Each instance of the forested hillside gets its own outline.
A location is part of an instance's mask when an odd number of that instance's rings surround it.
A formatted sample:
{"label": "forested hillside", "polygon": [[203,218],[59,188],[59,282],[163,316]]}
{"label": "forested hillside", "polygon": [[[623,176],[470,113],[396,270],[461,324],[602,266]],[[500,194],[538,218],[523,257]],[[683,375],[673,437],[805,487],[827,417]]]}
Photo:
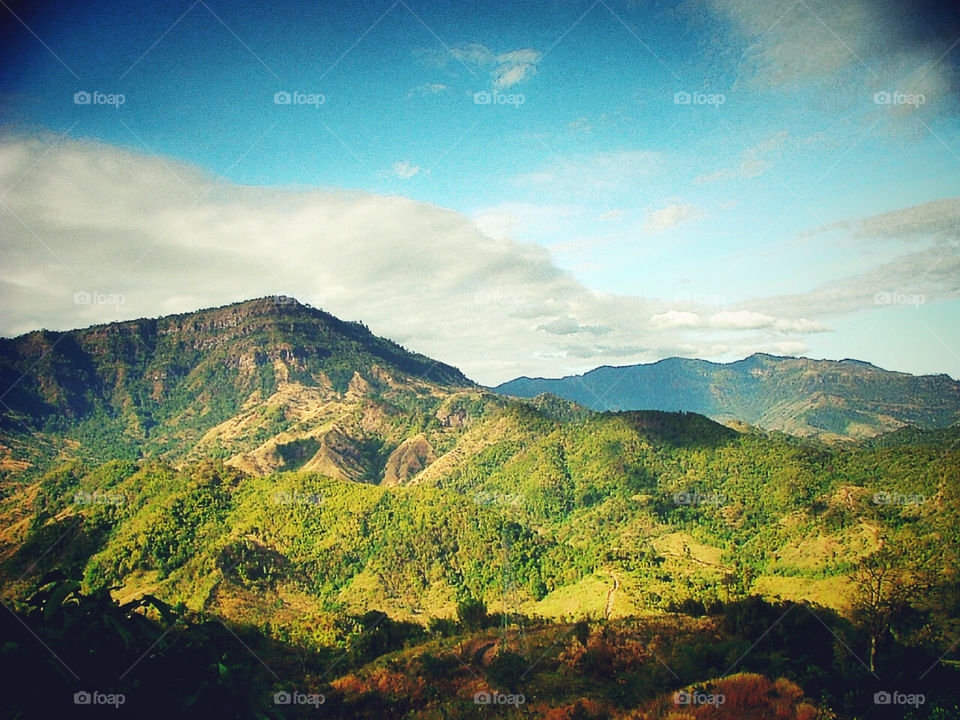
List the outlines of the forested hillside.
{"label": "forested hillside", "polygon": [[[476,387],[459,374],[302,306],[257,301],[184,319],[147,321],[63,334],[56,357],[29,355],[30,335],[6,347],[7,372],[34,361],[4,419],[0,552],[8,641],[1,649],[13,683],[61,689],[45,696],[43,712],[62,712],[72,694],[95,688],[130,700],[119,712],[147,718],[222,709],[224,717],[312,716],[318,707],[332,717],[474,717],[485,711],[555,718],[953,718],[957,702],[956,636],[960,635],[960,430],[905,428],[864,443],[833,446],[741,425],[736,430],[695,413],[652,411],[596,412],[553,396],[513,400]],[[874,693],[923,693],[923,706],[878,707]],[[117,340],[138,327],[152,339],[149,351]],[[3,717],[43,717],[37,706],[17,701]],[[155,365],[181,373],[169,384],[152,384]],[[273,696],[303,699],[281,709]]]}

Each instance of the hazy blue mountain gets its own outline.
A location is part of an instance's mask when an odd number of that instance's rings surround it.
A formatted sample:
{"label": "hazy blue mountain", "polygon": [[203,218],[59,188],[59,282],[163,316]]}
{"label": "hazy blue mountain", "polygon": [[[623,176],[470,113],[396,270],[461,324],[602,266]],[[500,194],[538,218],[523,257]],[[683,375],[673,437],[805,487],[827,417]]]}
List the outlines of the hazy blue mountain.
{"label": "hazy blue mountain", "polygon": [[669,358],[655,363],[618,367],[602,366],[583,375],[553,379],[521,377],[494,388],[497,393],[529,398],[548,392],[596,410],[635,410],[646,409],[697,412],[722,421],[736,420],[801,436],[867,438],[908,425],[924,428],[943,428],[960,421],[960,383],[945,375],[919,376],[885,370],[857,360],[829,361],[755,354],[743,360],[722,364],[697,359]]}

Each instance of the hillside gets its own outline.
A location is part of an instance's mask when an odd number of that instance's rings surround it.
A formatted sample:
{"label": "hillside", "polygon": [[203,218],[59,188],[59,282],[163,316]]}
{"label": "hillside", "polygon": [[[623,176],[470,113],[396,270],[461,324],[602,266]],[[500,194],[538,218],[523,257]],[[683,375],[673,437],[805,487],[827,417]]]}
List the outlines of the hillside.
{"label": "hillside", "polygon": [[373,335],[363,324],[346,322],[285,297],[265,298],[187,314],[109,324],[68,332],[37,331],[17,338],[0,340],[0,382],[3,404],[0,420],[5,471],[43,468],[53,460],[159,457],[172,462],[214,456],[253,472],[303,468],[320,470],[331,476],[377,482],[384,477],[389,454],[410,436],[416,437],[431,424],[434,429],[455,426],[462,413],[456,401],[435,417],[445,399],[460,391],[472,392],[474,385],[457,370]]}
{"label": "hillside", "polygon": [[697,412],[722,422],[738,421],[803,437],[818,437],[824,439],[862,440],[909,425],[928,429],[948,427],[960,421],[960,383],[945,375],[917,376],[884,370],[856,360],[827,361],[756,354],[742,360],[724,365],[696,359],[670,358],[655,363],[620,367],[601,367],[579,376],[551,379],[522,377],[497,386],[495,392],[526,398],[547,392],[596,410],[637,410],[648,409]]}
{"label": "hillside", "polygon": [[[291,688],[324,694],[330,717],[385,717],[399,707],[405,717],[477,717],[476,693],[530,698],[518,715],[564,718],[819,717],[873,717],[872,694],[850,695],[848,687],[884,688],[875,675],[906,688],[913,666],[932,667],[921,686],[949,713],[960,593],[960,429],[902,430],[867,443],[832,447],[779,433],[740,431],[697,413],[654,410],[597,412],[554,396],[514,399],[472,385],[462,374],[310,307],[266,299],[180,316],[108,325],[65,333],[34,333],[2,343],[2,362],[9,389],[2,429],[4,463],[0,478],[0,580],[11,642],[0,649],[22,686],[79,688],[45,657],[24,626],[71,663],[102,667],[101,687],[114,687],[123,669],[149,653],[152,660],[119,685],[134,700],[140,688],[199,707],[232,707],[223,717],[281,717],[269,698]],[[677,708],[676,693],[706,693],[706,687],[730,696],[726,708]],[[879,609],[863,602],[871,566],[884,570],[881,598],[902,590]],[[20,704],[9,717],[32,717]],[[869,656],[873,670],[849,660]]]}

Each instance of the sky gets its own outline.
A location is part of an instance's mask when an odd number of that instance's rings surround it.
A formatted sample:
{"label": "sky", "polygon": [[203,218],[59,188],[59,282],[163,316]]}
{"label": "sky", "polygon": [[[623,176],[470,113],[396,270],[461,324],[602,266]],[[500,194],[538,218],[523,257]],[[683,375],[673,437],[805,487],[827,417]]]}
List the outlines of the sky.
{"label": "sky", "polygon": [[0,0],[0,335],[189,311],[277,293],[294,297],[452,365],[486,385],[524,375],[549,377],[676,356],[732,361],[757,352],[836,359],[858,358],[895,371],[960,375],[960,8],[946,3],[842,0],[550,0],[518,3],[397,0],[364,3],[219,0],[93,3]]}

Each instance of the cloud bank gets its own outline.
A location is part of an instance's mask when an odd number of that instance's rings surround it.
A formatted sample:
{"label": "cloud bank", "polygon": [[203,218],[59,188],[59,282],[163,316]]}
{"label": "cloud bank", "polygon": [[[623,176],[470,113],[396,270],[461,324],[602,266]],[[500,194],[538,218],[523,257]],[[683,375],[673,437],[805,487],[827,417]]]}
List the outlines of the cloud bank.
{"label": "cloud bank", "polygon": [[[759,350],[803,352],[803,336],[829,331],[829,319],[865,308],[878,309],[876,293],[900,290],[926,294],[927,301],[960,296],[960,254],[955,223],[960,201],[952,199],[848,223],[844,231],[856,243],[865,233],[903,248],[897,260],[801,294],[766,297],[720,306],[694,292],[670,299],[597,293],[557,267],[547,249],[511,240],[508,226],[486,234],[476,220],[450,210],[408,199],[353,192],[238,186],[180,162],[96,143],[33,137],[7,137],[0,142],[0,280],[0,332],[8,336],[40,328],[63,329],[116,320],[187,311],[270,294],[288,294],[347,319],[364,321],[377,333],[459,367],[476,380],[490,385],[520,375],[560,375],[607,363],[649,362],[672,354],[731,360]],[[665,226],[684,215],[672,210]]]}

